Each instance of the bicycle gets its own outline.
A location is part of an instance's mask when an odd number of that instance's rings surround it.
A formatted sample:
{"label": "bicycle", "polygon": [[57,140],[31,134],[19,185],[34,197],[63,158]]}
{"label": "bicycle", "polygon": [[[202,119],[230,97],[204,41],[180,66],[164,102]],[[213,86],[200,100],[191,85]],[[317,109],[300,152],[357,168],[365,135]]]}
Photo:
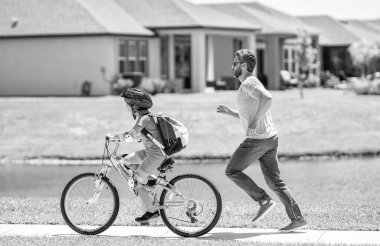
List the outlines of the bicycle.
{"label": "bicycle", "polygon": [[[149,192],[154,207],[158,210],[163,222],[171,231],[180,236],[185,237],[196,237],[201,236],[209,232],[217,223],[220,217],[222,208],[222,203],[220,193],[212,182],[205,178],[197,174],[182,174],[175,177],[169,181],[166,180],[166,172],[171,171],[175,162],[172,158],[168,157],[160,166],[158,169],[159,174],[154,185],[145,187]],[[69,227],[80,234],[89,235],[95,235],[105,231],[112,225],[118,214],[120,202],[118,192],[116,188],[107,176],[114,167],[128,184],[131,190],[135,191],[136,182],[133,178],[134,171],[119,163],[119,159],[116,154],[120,144],[120,141],[112,142],[106,139],[105,144],[102,161],[102,168],[93,173],[83,173],[76,176],[69,181],[62,192],[60,204],[61,212],[65,221]],[[110,151],[110,144],[114,145],[113,151]],[[106,155],[110,163],[105,162]]]}

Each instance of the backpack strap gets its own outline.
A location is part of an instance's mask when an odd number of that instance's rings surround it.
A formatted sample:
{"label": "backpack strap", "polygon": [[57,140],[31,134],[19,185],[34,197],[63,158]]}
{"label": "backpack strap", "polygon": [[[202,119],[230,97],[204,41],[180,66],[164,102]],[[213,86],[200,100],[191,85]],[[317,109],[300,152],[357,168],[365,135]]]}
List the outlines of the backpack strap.
{"label": "backpack strap", "polygon": [[158,123],[157,116],[157,115],[148,114],[153,118],[153,119],[157,126]]}
{"label": "backpack strap", "polygon": [[163,112],[159,112],[156,114],[149,113],[148,115],[152,117],[155,123],[158,124],[158,119],[157,121],[158,117],[163,117],[165,116],[161,113]]}
{"label": "backpack strap", "polygon": [[150,139],[151,139],[153,143],[157,145],[160,149],[165,149],[165,147],[155,138],[153,136],[146,128],[144,128],[141,130],[141,134],[142,133]]}

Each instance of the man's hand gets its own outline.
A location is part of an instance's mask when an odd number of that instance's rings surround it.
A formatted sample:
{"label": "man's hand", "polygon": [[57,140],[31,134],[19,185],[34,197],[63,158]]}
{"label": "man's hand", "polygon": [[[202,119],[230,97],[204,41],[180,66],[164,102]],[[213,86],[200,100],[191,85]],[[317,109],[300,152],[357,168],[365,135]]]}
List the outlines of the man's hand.
{"label": "man's hand", "polygon": [[223,104],[219,104],[216,111],[219,113],[226,114],[236,118],[239,118],[239,115],[237,111],[231,109],[227,106]]}
{"label": "man's hand", "polygon": [[258,123],[255,121],[254,121],[250,123],[248,127],[250,129],[256,129],[258,127]]}
{"label": "man's hand", "polygon": [[257,126],[258,128],[258,123],[256,122],[251,122],[248,127],[246,134],[249,135],[255,134],[256,132]]}
{"label": "man's hand", "polygon": [[231,114],[232,111],[231,110],[229,107],[223,104],[219,104],[217,107],[217,111],[218,113]]}

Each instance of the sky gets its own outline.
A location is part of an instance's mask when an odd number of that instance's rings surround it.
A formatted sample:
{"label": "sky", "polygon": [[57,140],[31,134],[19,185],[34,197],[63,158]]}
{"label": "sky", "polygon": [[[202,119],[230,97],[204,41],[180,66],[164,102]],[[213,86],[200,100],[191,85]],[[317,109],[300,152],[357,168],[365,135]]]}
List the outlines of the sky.
{"label": "sky", "polygon": [[234,0],[187,0],[194,3],[214,3],[249,2],[256,1],[268,6],[289,14],[296,16],[325,15],[328,15],[337,19],[358,19],[363,20],[380,19],[380,0]]}

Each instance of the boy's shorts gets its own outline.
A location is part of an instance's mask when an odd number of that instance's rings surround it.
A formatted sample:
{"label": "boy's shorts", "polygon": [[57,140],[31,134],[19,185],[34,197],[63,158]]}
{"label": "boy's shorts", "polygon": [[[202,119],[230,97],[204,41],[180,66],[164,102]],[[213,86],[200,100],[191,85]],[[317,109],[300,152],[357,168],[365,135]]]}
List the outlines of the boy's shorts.
{"label": "boy's shorts", "polygon": [[153,173],[162,163],[165,159],[166,157],[161,153],[151,153],[147,154],[146,150],[141,150],[130,154],[123,158],[123,164],[127,165],[127,166],[135,164],[139,164],[139,169],[148,174],[153,174]]}

